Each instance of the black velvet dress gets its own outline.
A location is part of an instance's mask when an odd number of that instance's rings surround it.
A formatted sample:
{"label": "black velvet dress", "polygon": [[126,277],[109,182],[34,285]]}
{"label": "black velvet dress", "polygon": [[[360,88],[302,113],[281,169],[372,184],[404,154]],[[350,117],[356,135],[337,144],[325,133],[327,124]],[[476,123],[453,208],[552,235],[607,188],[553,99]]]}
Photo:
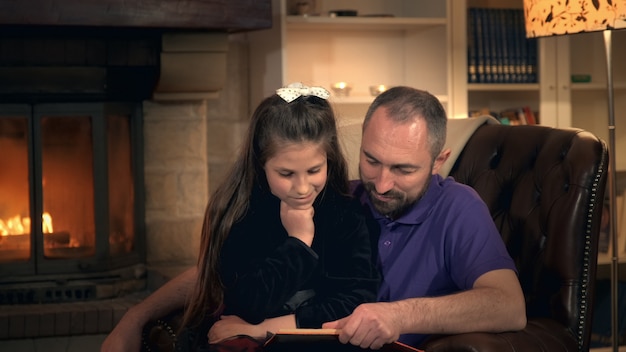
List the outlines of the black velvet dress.
{"label": "black velvet dress", "polygon": [[318,196],[314,204],[315,235],[311,248],[294,237],[289,237],[280,220],[280,199],[268,193],[264,194],[258,190],[253,193],[249,210],[243,219],[234,225],[222,248],[220,272],[225,289],[224,306],[224,315],[235,315],[255,325],[268,318],[295,313],[297,326],[301,328],[320,328],[322,324],[348,315],[361,303],[375,301],[380,277],[374,264],[370,236],[374,230],[378,234],[378,224],[367,220],[358,201],[340,195],[328,188]]}

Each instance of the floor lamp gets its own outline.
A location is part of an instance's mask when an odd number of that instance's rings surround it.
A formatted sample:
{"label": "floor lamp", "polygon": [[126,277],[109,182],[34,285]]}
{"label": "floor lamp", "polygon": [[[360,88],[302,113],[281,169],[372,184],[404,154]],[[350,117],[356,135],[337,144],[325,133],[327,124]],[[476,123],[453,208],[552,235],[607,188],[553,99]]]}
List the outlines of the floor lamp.
{"label": "floor lamp", "polygon": [[611,47],[611,36],[612,30],[626,28],[626,0],[587,0],[573,1],[551,0],[524,0],[524,9],[527,37],[536,37],[573,34],[583,32],[603,31],[606,55],[608,104],[609,160],[608,190],[609,194],[610,218],[611,263],[611,335],[613,351],[618,351],[619,347],[618,324],[618,257],[616,193],[616,168],[615,123],[614,110]]}

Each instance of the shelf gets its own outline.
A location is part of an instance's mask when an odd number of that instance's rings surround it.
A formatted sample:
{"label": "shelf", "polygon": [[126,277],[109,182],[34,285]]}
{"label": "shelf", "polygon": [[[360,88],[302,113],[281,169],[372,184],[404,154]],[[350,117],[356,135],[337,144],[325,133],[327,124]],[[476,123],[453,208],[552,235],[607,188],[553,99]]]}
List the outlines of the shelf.
{"label": "shelf", "polygon": [[[607,253],[598,253],[598,260],[597,258],[598,265],[610,265],[612,261],[612,260],[611,256]],[[622,264],[626,263],[626,254],[623,254],[618,256],[618,264]]]}
{"label": "shelf", "polygon": [[[599,347],[597,348],[592,348],[591,347],[590,352],[612,352],[614,348],[610,347]],[[626,346],[619,346],[618,352],[626,352]]]}
{"label": "shelf", "polygon": [[[573,90],[581,91],[588,90],[592,90],[607,91],[607,83],[597,83],[591,82],[589,83],[572,83],[571,88]],[[626,82],[621,82],[615,83],[614,81],[613,86],[613,90],[622,90],[626,89]]]}
{"label": "shelf", "polygon": [[[298,11],[298,0],[272,0],[272,8],[275,27],[271,30],[248,33],[251,44],[250,56],[258,59],[250,63],[250,86],[255,88],[251,94],[250,102],[257,102],[273,92],[272,88],[298,81],[311,86],[322,86],[328,89],[338,82],[346,82],[352,88],[348,97],[338,97],[331,93],[330,100],[338,110],[339,115],[362,117],[374,98],[370,93],[369,87],[373,85],[397,86],[404,85],[426,90],[436,96],[450,115],[454,116],[453,66],[452,49],[451,0],[439,1],[417,0],[369,0],[344,2],[332,0],[318,0],[310,2],[309,15],[295,15]],[[330,11],[345,8],[356,10],[360,16],[329,16]]]}
{"label": "shelf", "polygon": [[[356,96],[340,97],[331,95],[330,101],[336,104],[371,104],[375,98],[374,96]],[[442,104],[449,102],[447,96],[436,95],[437,97]]]}
{"label": "shelf", "polygon": [[343,97],[331,96],[330,101],[334,103],[341,104],[369,104],[373,101],[374,97],[370,96],[361,96]]}
{"label": "shelf", "polygon": [[372,31],[389,30],[412,30],[425,29],[437,26],[445,26],[447,22],[445,18],[421,18],[399,17],[352,17],[304,16],[286,16],[286,22],[289,29],[330,29],[334,30],[339,29],[362,30]]}
{"label": "shelf", "polygon": [[530,83],[526,84],[522,83],[513,83],[509,84],[503,83],[492,84],[484,83],[473,83],[468,85],[468,91],[539,91],[539,87],[540,87],[538,83]]}
{"label": "shelf", "polygon": [[[352,88],[349,97],[333,97],[333,102],[349,110],[352,115],[360,105],[370,104],[373,100],[369,90],[369,86],[382,84],[389,86],[405,85],[417,87],[435,94],[448,110],[451,91],[449,77],[450,73],[449,48],[449,20],[440,13],[446,14],[445,4],[428,5],[425,1],[403,0],[396,3],[398,10],[387,1],[376,0],[362,6],[358,8],[359,13],[394,13],[394,17],[370,16],[301,16],[287,15],[281,18],[284,30],[280,32],[282,45],[280,68],[282,83],[300,81],[313,85],[329,87],[338,82],[347,82]],[[323,14],[334,6],[334,2],[325,2],[315,10]],[[436,10],[424,11],[424,15],[414,16],[420,7],[433,5]]]}

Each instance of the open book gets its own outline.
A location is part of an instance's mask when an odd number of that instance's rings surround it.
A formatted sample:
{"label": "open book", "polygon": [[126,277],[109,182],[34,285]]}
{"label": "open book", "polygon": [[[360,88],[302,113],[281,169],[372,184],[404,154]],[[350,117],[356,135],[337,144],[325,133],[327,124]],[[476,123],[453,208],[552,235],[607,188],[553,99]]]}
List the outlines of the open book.
{"label": "open book", "polygon": [[[338,338],[339,330],[331,329],[281,329],[266,341],[263,351],[274,352],[345,352],[374,351],[369,349],[365,349],[349,344],[342,344]],[[417,349],[399,342],[395,342],[384,346],[376,351],[389,352],[424,352]]]}

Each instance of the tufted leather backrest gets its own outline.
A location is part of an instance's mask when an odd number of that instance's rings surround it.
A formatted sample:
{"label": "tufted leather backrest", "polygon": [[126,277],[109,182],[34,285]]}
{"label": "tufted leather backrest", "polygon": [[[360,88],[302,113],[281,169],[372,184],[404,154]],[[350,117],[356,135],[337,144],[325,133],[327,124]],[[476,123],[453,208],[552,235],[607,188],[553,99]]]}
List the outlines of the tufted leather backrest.
{"label": "tufted leather backrest", "polygon": [[463,149],[450,172],[455,179],[474,188],[486,203],[516,265],[526,300],[529,323],[535,318],[551,318],[560,323],[574,335],[580,350],[587,350],[591,331],[593,292],[596,268],[598,235],[608,166],[608,153],[605,143],[590,133],[575,129],[557,129],[541,126],[483,125],[476,130]]}

